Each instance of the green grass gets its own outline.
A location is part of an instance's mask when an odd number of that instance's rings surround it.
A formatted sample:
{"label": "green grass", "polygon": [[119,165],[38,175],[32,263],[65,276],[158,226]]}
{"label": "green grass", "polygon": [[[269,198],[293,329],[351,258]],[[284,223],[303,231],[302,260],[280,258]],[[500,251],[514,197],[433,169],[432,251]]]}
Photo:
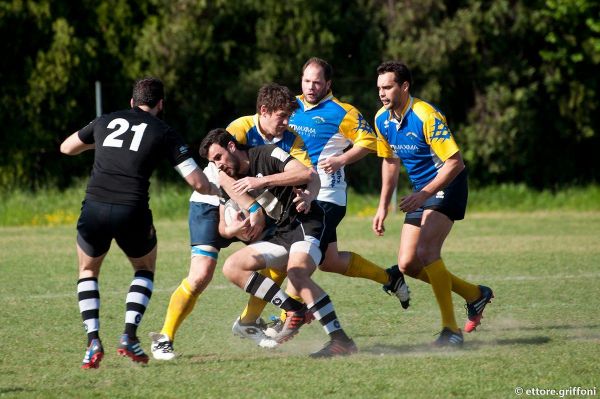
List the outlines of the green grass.
{"label": "green grass", "polygon": [[[101,332],[107,354],[99,370],[83,371],[79,369],[86,341],[78,311],[75,287],[77,277],[74,247],[75,225],[0,228],[0,301],[2,305],[0,331],[0,396],[15,398],[78,398],[83,396],[114,398],[398,398],[515,398],[515,387],[549,389],[588,388],[599,387],[600,324],[598,320],[600,275],[600,212],[471,213],[465,221],[457,223],[445,247],[444,258],[449,269],[465,279],[492,287],[496,295],[478,332],[466,336],[464,350],[454,351],[433,350],[429,345],[439,328],[439,314],[429,285],[409,279],[413,295],[412,307],[403,312],[395,298],[386,296],[374,282],[317,272],[316,279],[330,294],[343,325],[359,346],[360,354],[347,358],[312,360],[306,356],[327,340],[317,322],[305,327],[295,339],[270,352],[233,337],[229,329],[245,303],[246,295],[224,279],[220,270],[177,335],[176,348],[183,355],[174,362],[151,361],[147,367],[137,367],[116,355],[115,345],[123,324],[125,295],[132,276],[131,269],[115,245],[106,259],[101,277]],[[186,220],[158,219],[159,259],[153,297],[139,332],[145,348],[150,348],[146,333],[160,329],[170,294],[187,273],[189,258]],[[395,215],[388,221],[386,237],[376,238],[370,233],[370,217],[347,217],[338,231],[340,248],[354,250],[384,266],[395,262],[401,218]],[[463,301],[455,295],[455,309],[459,322],[464,323]],[[226,256],[238,245],[221,253],[219,265]],[[266,315],[276,312],[270,306]]]}
{"label": "green grass", "polygon": [[[503,211],[529,212],[543,210],[566,211],[600,211],[600,186],[574,187],[555,192],[549,191],[537,191],[522,185],[500,185],[475,189],[471,189],[469,196],[468,212]],[[71,225],[76,222],[85,192],[85,180],[64,191],[53,189],[40,190],[34,193],[21,190],[0,193],[0,226],[40,226]],[[150,191],[151,208],[156,216],[160,218],[178,219],[187,217],[188,203],[191,192],[185,183],[165,183],[153,179]],[[359,194],[350,189],[347,215],[372,217],[376,211],[379,199],[379,193]],[[405,187],[398,190],[398,199],[409,190]]]}

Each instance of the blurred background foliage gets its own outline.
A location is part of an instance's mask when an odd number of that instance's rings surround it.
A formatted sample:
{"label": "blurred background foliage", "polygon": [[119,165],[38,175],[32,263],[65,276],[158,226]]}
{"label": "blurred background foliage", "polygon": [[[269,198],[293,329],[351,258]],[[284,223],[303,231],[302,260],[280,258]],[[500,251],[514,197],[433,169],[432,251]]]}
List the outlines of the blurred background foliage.
{"label": "blurred background foliage", "polygon": [[[471,181],[476,187],[515,182],[536,189],[556,189],[599,182],[600,172],[596,156],[600,151],[599,125],[600,3],[593,0],[402,1],[382,0],[288,0],[123,0],[41,1],[7,0],[0,3],[1,61],[0,66],[0,185],[4,190],[56,187],[63,189],[90,172],[92,155],[65,157],[58,152],[60,141],[95,118],[95,81],[102,83],[102,108],[104,112],[127,108],[134,79],[152,74],[164,80],[167,91],[165,121],[177,128],[193,148],[210,128],[222,127],[238,116],[255,113],[256,90],[264,83],[272,81],[287,85],[297,93],[300,89],[300,69],[306,59],[314,55],[327,59],[334,67],[334,95],[358,107],[370,122],[380,105],[376,89],[376,66],[386,59],[401,59],[409,65],[414,73],[413,95],[434,103],[445,113],[470,168]],[[379,188],[379,160],[374,155],[350,167],[351,186],[359,193]],[[166,166],[158,173],[161,180],[177,178]]]}

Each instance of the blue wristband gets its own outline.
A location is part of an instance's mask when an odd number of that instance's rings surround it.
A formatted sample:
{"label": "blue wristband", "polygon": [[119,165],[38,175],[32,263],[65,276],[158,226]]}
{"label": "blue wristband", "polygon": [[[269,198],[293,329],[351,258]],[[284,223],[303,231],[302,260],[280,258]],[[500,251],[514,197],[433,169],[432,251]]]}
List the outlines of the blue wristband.
{"label": "blue wristband", "polygon": [[250,213],[254,213],[258,211],[261,207],[259,203],[255,201],[256,202],[253,202],[251,206],[248,208],[248,212]]}

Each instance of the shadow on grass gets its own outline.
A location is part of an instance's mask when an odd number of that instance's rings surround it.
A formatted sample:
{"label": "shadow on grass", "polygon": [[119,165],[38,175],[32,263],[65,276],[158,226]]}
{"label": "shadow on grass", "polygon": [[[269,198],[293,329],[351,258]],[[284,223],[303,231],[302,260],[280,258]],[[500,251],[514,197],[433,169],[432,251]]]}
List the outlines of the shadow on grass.
{"label": "shadow on grass", "polygon": [[15,393],[28,392],[33,392],[34,390],[21,387],[0,387],[0,396],[2,396],[5,394]]}
{"label": "shadow on grass", "polygon": [[[379,355],[384,354],[398,354],[421,353],[436,353],[457,350],[453,348],[441,348],[435,347],[430,343],[406,345],[380,345],[364,346],[359,349],[361,353],[370,353]],[[545,345],[551,341],[550,337],[546,336],[536,336],[534,337],[507,339],[503,339],[488,341],[469,340],[465,342],[462,351],[477,350],[484,347],[488,347],[508,345]]]}

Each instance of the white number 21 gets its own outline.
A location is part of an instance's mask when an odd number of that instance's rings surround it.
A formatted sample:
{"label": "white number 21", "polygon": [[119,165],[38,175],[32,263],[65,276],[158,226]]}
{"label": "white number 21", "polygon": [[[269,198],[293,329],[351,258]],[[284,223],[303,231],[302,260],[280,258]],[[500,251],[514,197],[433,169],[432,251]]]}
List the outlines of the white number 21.
{"label": "white number 21", "polygon": [[[129,123],[126,119],[120,118],[116,118],[109,123],[107,127],[109,129],[119,128],[108,135],[103,142],[103,146],[121,148],[123,144],[123,140],[117,138],[128,131],[129,127]],[[132,151],[138,151],[144,132],[147,126],[146,122],[141,124],[132,126],[131,131],[135,132],[129,149]]]}

